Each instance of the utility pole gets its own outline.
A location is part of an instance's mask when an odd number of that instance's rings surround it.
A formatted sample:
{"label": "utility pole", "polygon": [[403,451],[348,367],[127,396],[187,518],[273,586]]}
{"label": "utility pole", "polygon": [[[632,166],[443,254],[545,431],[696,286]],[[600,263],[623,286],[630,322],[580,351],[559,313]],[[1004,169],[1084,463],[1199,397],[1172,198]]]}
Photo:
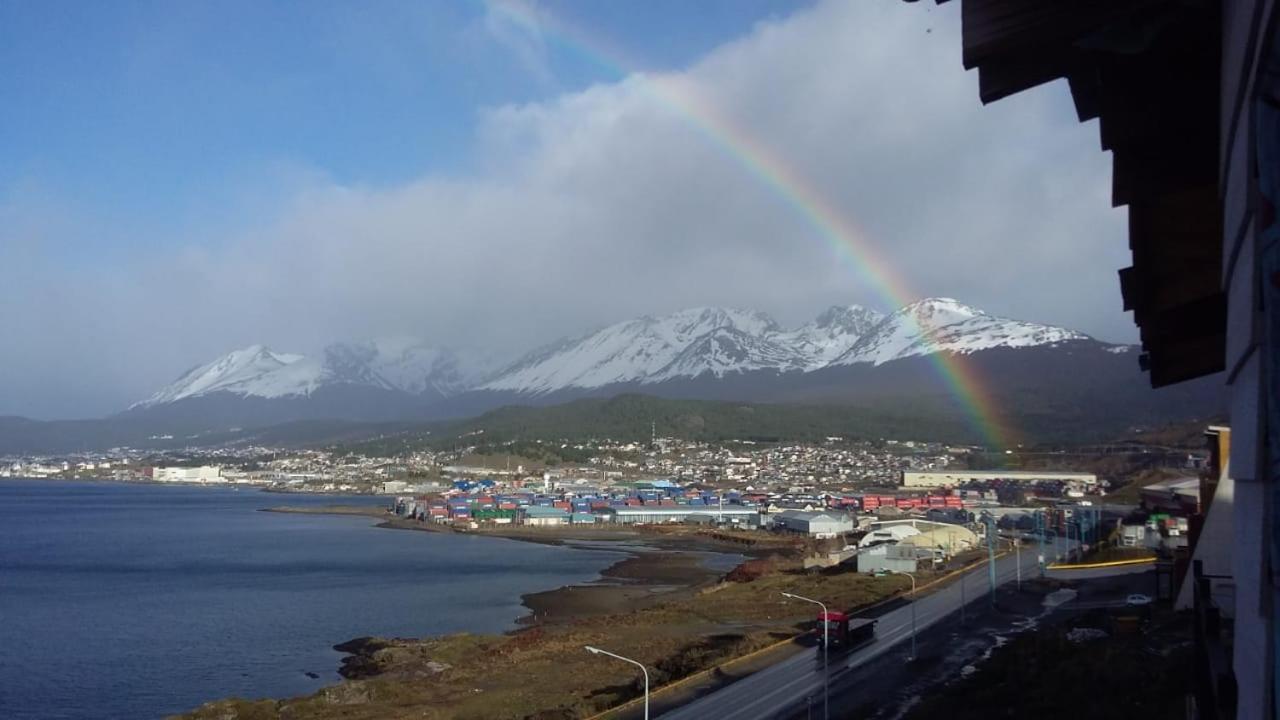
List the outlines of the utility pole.
{"label": "utility pole", "polygon": [[1016,587],[1020,592],[1021,586],[1022,575],[1021,571],[1020,550],[1020,538],[1014,536],[1013,541],[1015,549],[1016,561]]}
{"label": "utility pole", "polygon": [[[783,597],[799,600],[818,605],[822,612],[821,619],[823,630],[823,659],[824,691],[823,716],[824,720],[829,720],[829,680],[830,676],[828,662],[829,640],[829,629],[830,619],[826,605],[820,601],[786,592],[781,592]],[[913,598],[913,656],[914,654],[914,596]],[[913,597],[914,595],[914,577],[913,579]]]}
{"label": "utility pole", "polygon": [[989,558],[988,565],[990,600],[993,609],[996,604],[996,551],[995,543],[997,535],[997,531],[995,518],[989,513],[984,511],[982,519],[986,526],[987,530],[987,541]]}
{"label": "utility pole", "polygon": [[1039,545],[1040,545],[1038,557],[1039,573],[1042,579],[1045,575],[1045,539],[1047,531],[1044,514],[1038,509],[1035,514],[1037,531],[1039,538]]}

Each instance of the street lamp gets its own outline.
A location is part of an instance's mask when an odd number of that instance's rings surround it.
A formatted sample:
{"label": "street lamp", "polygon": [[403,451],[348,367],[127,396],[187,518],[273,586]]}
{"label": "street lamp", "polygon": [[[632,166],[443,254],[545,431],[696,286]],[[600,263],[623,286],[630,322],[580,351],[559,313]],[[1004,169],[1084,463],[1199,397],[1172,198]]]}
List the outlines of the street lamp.
{"label": "street lamp", "polygon": [[912,643],[911,660],[915,659],[917,654],[916,637],[916,579],[913,574],[905,571],[893,570],[889,572],[908,576],[912,581],[911,600],[912,633],[911,638]]}
{"label": "street lamp", "polygon": [[1016,559],[1015,563],[1016,567],[1017,589],[1020,591],[1021,588],[1022,572],[1020,556],[1020,552],[1021,538],[1015,536],[1009,541],[1013,544],[1015,551]]}
{"label": "street lamp", "polygon": [[649,679],[647,668],[640,662],[618,655],[611,652],[588,645],[583,647],[588,651],[594,654],[602,654],[635,665],[641,669],[644,679],[644,720],[649,720]]}
{"label": "street lamp", "polygon": [[829,717],[829,680],[828,661],[829,639],[829,620],[827,606],[820,601],[786,592],[781,592],[783,597],[807,602],[818,605],[822,611],[823,639],[824,698],[824,720]]}

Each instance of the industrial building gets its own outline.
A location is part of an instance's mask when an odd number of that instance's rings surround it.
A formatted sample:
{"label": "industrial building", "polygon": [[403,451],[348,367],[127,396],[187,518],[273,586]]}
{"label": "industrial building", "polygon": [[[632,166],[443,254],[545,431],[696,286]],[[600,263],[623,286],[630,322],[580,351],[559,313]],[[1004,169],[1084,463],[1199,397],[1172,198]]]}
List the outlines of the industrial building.
{"label": "industrial building", "polygon": [[914,519],[904,519],[872,523],[869,530],[860,543],[860,547],[872,547],[883,544],[899,544],[910,545],[929,552],[933,556],[950,556],[979,546],[979,536],[972,530],[962,525]]}
{"label": "industrial building", "polygon": [[790,532],[798,533],[821,539],[834,538],[840,535],[854,530],[854,523],[848,515],[832,513],[793,511],[787,511],[771,516],[774,527]]}
{"label": "industrial building", "polygon": [[973,482],[987,482],[999,480],[1031,483],[1042,482],[1060,482],[1085,488],[1095,487],[1098,481],[1096,474],[1083,472],[1031,471],[1014,471],[1010,470],[984,471],[948,470],[944,471],[902,471],[902,486],[913,488],[932,488],[961,486]]}
{"label": "industrial building", "polygon": [[932,552],[907,544],[898,544],[884,543],[865,549],[860,549],[857,556],[857,572],[862,573],[895,572],[914,572],[918,569],[920,560],[932,561],[933,557]]}
{"label": "industrial building", "polygon": [[216,483],[226,482],[222,475],[222,469],[217,466],[202,466],[200,467],[155,467],[151,469],[151,479],[158,482]]}
{"label": "industrial building", "polygon": [[759,525],[759,513],[756,509],[739,506],[727,506],[722,509],[715,506],[649,506],[634,506],[601,508],[594,511],[604,522],[612,522],[626,524],[659,524],[684,522],[694,516],[709,517],[719,522],[748,525]]}
{"label": "industrial building", "polygon": [[573,519],[570,512],[561,508],[532,505],[522,509],[524,525],[546,527],[569,525]]}

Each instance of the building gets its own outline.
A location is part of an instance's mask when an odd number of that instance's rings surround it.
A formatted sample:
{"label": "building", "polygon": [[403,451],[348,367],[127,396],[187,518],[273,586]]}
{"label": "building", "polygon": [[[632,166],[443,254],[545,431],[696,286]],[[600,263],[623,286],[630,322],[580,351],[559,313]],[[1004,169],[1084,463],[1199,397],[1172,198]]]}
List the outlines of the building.
{"label": "building", "polygon": [[932,561],[932,553],[906,544],[892,544],[886,543],[873,546],[865,550],[859,549],[857,556],[857,572],[862,573],[901,572],[917,572],[921,560]]}
{"label": "building", "polygon": [[971,530],[961,525],[949,524],[939,524],[934,527],[916,528],[921,531],[902,540],[901,544],[910,545],[933,552],[937,557],[949,557],[977,547],[979,542],[977,535]]}
{"label": "building", "polygon": [[200,467],[156,467],[152,469],[151,478],[158,482],[214,483],[225,482],[220,466],[202,466]]}
{"label": "building", "polygon": [[406,481],[384,481],[381,485],[381,494],[388,495],[395,495],[403,492],[410,486]]}
{"label": "building", "polygon": [[[1188,696],[1188,715],[1197,718],[1275,718],[1280,707],[1276,582],[1269,568],[1280,566],[1280,505],[1275,501],[1274,468],[1280,460],[1280,423],[1273,417],[1280,392],[1276,355],[1280,342],[1280,213],[1280,19],[1275,0],[1113,0],[1106,2],[963,0],[963,66],[978,71],[979,98],[986,104],[1058,79],[1067,81],[1079,121],[1098,120],[1102,148],[1113,157],[1112,205],[1127,206],[1132,265],[1118,271],[1122,299],[1140,330],[1141,352],[1136,360],[1155,388],[1204,378],[1202,382],[1225,385],[1231,425],[1231,442],[1222,439],[1222,476],[1232,478],[1231,498],[1209,511],[1232,516],[1212,542],[1231,544],[1226,577],[1202,575],[1192,603],[1200,625],[1196,645],[1196,671]],[[1209,586],[1230,581],[1232,593],[1214,593]]]}
{"label": "building", "polygon": [[931,555],[950,556],[978,546],[979,540],[977,534],[965,526],[949,523],[934,522],[912,518],[908,519],[875,522],[871,524],[868,532],[860,542],[860,547],[872,547],[883,544],[909,544],[926,551]]}
{"label": "building", "polygon": [[859,542],[859,550],[885,544],[896,544],[909,537],[920,532],[910,524],[874,523],[870,529]]}
{"label": "building", "polygon": [[543,527],[551,527],[569,525],[572,521],[571,512],[561,508],[532,505],[522,508],[522,514],[523,524],[530,526]]}
{"label": "building", "polygon": [[642,505],[638,506],[600,508],[594,512],[601,517],[602,522],[611,522],[625,524],[659,524],[684,522],[693,515],[714,518],[718,522],[747,525],[757,525],[759,521],[759,512],[755,509],[738,506],[719,508],[715,506],[653,506]]}
{"label": "building", "polygon": [[957,487],[973,482],[1011,481],[1029,483],[1046,482],[1059,482],[1069,485],[1085,488],[1096,487],[1098,481],[1096,474],[1081,472],[1034,471],[1015,471],[1009,470],[983,471],[946,470],[944,471],[903,471],[901,481],[903,487],[924,488]]}
{"label": "building", "polygon": [[854,524],[850,517],[843,514],[816,512],[786,511],[771,517],[774,527],[790,532],[802,534],[821,539],[834,538],[845,533],[853,532]]}

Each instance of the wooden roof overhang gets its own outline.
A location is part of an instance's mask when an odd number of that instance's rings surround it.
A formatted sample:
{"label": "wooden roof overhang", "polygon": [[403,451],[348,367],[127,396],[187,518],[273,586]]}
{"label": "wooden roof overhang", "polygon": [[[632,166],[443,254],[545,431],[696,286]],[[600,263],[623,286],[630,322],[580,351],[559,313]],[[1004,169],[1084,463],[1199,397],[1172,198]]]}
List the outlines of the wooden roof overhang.
{"label": "wooden roof overhang", "polygon": [[1226,304],[1222,286],[1222,225],[1218,167],[1221,24],[1219,3],[1211,0],[962,0],[963,65],[978,71],[980,100],[986,104],[1055,79],[1067,79],[1079,120],[1099,119],[1101,148],[1113,152],[1112,205],[1128,205],[1132,266],[1119,271],[1123,301],[1139,327],[1143,351],[1140,361],[1155,388],[1216,372],[1224,368]]}

